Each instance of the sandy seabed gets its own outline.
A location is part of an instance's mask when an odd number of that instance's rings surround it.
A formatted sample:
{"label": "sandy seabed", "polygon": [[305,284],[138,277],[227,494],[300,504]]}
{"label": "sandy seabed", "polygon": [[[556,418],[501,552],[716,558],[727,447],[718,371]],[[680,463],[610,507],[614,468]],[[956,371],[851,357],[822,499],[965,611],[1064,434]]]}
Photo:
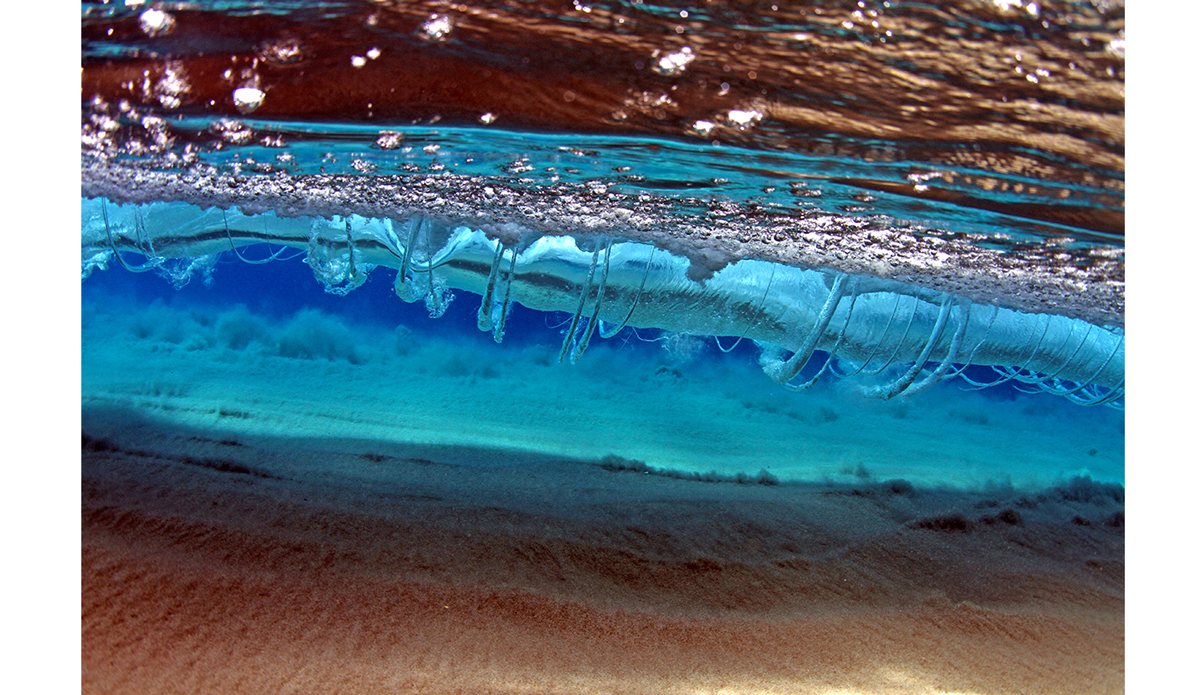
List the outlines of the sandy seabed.
{"label": "sandy seabed", "polygon": [[298,450],[290,440],[169,427],[133,410],[85,408],[83,503],[83,691],[89,693],[301,692],[690,693],[1103,693],[1123,691],[1123,541],[1118,502],[1110,488],[1083,484],[1005,500],[871,482],[856,486],[704,483],[531,455],[519,463],[510,452],[405,447],[369,441],[329,440]]}
{"label": "sandy seabed", "polygon": [[[403,381],[382,378],[379,359],[281,355],[278,338],[270,350],[197,342],[195,329],[176,342],[153,334],[167,323],[159,316],[133,332],[84,326],[82,475],[83,693],[908,693],[1115,693],[1124,691],[1124,495],[1122,487],[1084,478],[992,484],[998,469],[980,442],[995,431],[1026,432],[1004,451],[1013,460],[1036,448],[1068,472],[1088,463],[1120,471],[1119,432],[1064,426],[1043,412],[1026,412],[1030,425],[969,395],[928,408],[893,403],[862,410],[830,392],[787,403],[736,387],[690,386],[682,370],[652,366],[638,388],[614,388],[607,375],[634,368],[611,355],[563,389],[557,369],[518,353],[518,368],[445,348],[407,348],[389,357],[408,370]],[[756,471],[761,463],[781,484],[706,482],[661,474],[665,471]],[[943,487],[949,456],[973,479]]]}

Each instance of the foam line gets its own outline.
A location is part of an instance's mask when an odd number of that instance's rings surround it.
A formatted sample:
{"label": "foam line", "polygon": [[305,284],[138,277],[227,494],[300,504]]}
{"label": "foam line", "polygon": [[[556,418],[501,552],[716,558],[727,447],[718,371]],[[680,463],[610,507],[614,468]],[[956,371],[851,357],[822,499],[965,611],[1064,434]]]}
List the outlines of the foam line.
{"label": "foam line", "polygon": [[727,265],[750,259],[900,281],[952,294],[977,302],[1033,313],[1055,313],[1103,325],[1124,325],[1124,264],[1118,259],[1095,258],[1085,267],[1032,255],[1009,254],[965,240],[945,239],[930,234],[931,230],[894,221],[883,227],[870,217],[798,212],[793,209],[747,209],[719,216],[690,214],[674,199],[607,190],[598,193],[583,185],[564,183],[534,187],[510,186],[491,178],[452,175],[360,176],[330,175],[246,176],[200,171],[167,171],[102,161],[85,163],[81,171],[83,197],[138,204],[185,203],[196,206],[190,216],[208,229],[217,229],[214,221],[199,214],[219,216],[219,209],[235,208],[245,215],[273,214],[280,220],[353,216],[407,220],[419,215],[449,227],[464,225],[510,243],[534,235],[606,236],[652,244],[690,261],[690,277],[701,281]]}

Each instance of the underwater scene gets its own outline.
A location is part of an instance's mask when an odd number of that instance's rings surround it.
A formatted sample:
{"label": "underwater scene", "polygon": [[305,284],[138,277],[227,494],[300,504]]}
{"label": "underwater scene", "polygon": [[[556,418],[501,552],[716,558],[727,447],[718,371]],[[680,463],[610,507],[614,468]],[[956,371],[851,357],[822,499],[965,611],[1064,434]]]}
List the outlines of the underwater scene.
{"label": "underwater scene", "polygon": [[1124,3],[1115,0],[878,2],[403,0],[123,2],[82,2],[81,155],[82,692],[89,693],[955,693],[970,695],[1125,692],[1125,320]]}

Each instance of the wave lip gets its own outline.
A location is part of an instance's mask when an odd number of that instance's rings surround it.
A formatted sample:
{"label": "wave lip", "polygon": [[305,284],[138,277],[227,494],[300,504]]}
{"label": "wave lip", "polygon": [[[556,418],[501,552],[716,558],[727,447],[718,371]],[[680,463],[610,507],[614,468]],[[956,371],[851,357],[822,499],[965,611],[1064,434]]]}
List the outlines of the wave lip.
{"label": "wave lip", "polygon": [[947,240],[919,234],[920,227],[881,226],[867,217],[797,214],[793,211],[772,212],[741,205],[721,216],[682,214],[672,198],[628,194],[573,185],[524,187],[480,177],[436,176],[344,176],[340,175],[248,176],[216,172],[168,171],[110,162],[92,162],[82,168],[82,191],[84,198],[105,198],[116,203],[183,202],[203,208],[238,209],[244,214],[271,214],[286,218],[306,216],[328,218],[355,215],[370,218],[406,219],[418,214],[449,224],[475,226],[499,238],[509,225],[536,235],[612,236],[658,246],[690,259],[697,280],[734,261],[752,259],[901,281],[1017,310],[1060,314],[1099,324],[1121,326],[1124,322],[1124,256],[1106,263],[1102,258],[1084,267],[1039,254],[1015,255],[981,247],[968,241]]}
{"label": "wave lip", "polygon": [[[685,334],[727,336],[756,341],[764,349],[759,361],[768,377],[792,389],[806,389],[827,371],[843,376],[879,374],[895,363],[912,367],[865,391],[880,399],[919,392],[944,379],[961,376],[976,388],[1014,380],[1089,405],[1118,403],[1124,388],[1124,333],[1119,326],[1101,326],[1059,314],[1023,312],[929,287],[826,267],[807,268],[742,257],[735,262],[694,239],[669,237],[655,245],[627,238],[638,211],[609,210],[608,227],[595,224],[585,233],[552,233],[475,212],[476,227],[448,221],[446,212],[433,217],[398,206],[384,209],[387,216],[298,216],[328,203],[328,187],[303,200],[308,206],[252,215],[172,202],[110,208],[106,199],[85,201],[83,228],[84,275],[114,259],[132,271],[157,267],[167,258],[189,259],[188,271],[227,250],[241,255],[237,246],[265,242],[295,247],[331,293],[343,294],[361,285],[378,265],[396,269],[395,292],[407,302],[423,301],[433,317],[443,314],[455,288],[481,295],[477,326],[500,341],[513,303],[542,311],[574,312],[558,360],[577,361],[595,334],[610,338],[626,326],[657,328]],[[256,186],[236,184],[233,198],[261,212],[270,200]],[[829,354],[820,372],[803,382],[799,377],[816,350]],[[992,366],[999,376],[981,382],[965,375],[967,365]],[[144,254],[147,263],[135,269],[120,256],[122,250]],[[835,367],[834,356],[852,363]],[[135,188],[143,196],[149,185]]]}

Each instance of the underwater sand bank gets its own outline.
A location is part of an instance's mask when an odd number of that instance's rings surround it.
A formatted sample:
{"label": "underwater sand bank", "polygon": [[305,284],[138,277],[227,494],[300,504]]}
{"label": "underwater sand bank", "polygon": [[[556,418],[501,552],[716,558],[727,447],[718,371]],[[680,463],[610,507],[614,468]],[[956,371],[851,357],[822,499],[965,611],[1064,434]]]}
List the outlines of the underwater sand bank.
{"label": "underwater sand bank", "polygon": [[293,439],[222,428],[181,426],[155,413],[111,405],[83,408],[83,691],[87,693],[264,692],[622,692],[1103,693],[1123,691],[1123,490],[1086,481],[1063,487],[988,495],[882,483],[751,485],[700,482],[605,468],[593,461],[476,447],[440,447],[361,438]]}
{"label": "underwater sand bank", "polygon": [[749,351],[722,356],[701,338],[673,334],[658,343],[644,343],[631,336],[597,342],[577,365],[558,364],[559,345],[520,342],[521,332],[499,347],[476,331],[456,333],[446,317],[431,330],[356,325],[318,311],[306,310],[284,319],[266,317],[240,307],[198,310],[156,304],[133,308],[101,304],[85,312],[82,391],[85,404],[123,404],[158,413],[180,424],[307,439],[340,436],[438,446],[501,448],[578,458],[597,458],[611,454],[659,468],[726,475],[768,473],[785,480],[853,482],[902,478],[914,483],[965,487],[1054,485],[1079,475],[1118,484],[1124,480],[1124,414],[1105,408],[1080,408],[1059,397],[1019,395],[1018,400],[997,400],[997,392],[964,390],[965,382],[944,383],[919,396],[882,401],[860,395],[869,378],[825,379],[808,392],[790,393],[765,377]]}

